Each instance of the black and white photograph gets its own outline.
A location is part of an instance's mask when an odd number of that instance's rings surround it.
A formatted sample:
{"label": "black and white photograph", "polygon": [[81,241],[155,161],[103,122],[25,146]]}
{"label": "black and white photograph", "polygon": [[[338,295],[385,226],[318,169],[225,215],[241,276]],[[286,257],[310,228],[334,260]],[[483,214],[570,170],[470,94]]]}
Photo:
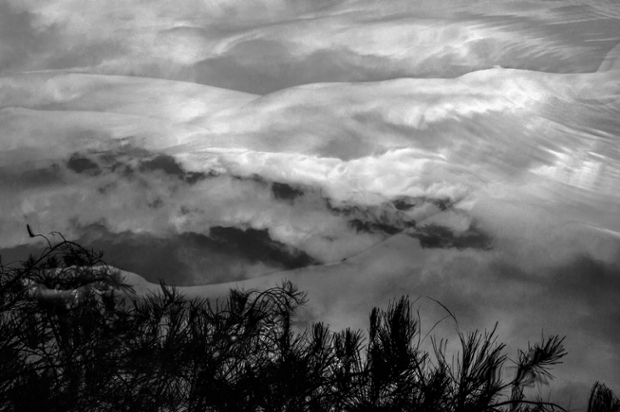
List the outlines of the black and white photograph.
{"label": "black and white photograph", "polygon": [[607,0],[0,0],[0,411],[263,412],[620,412],[620,2]]}

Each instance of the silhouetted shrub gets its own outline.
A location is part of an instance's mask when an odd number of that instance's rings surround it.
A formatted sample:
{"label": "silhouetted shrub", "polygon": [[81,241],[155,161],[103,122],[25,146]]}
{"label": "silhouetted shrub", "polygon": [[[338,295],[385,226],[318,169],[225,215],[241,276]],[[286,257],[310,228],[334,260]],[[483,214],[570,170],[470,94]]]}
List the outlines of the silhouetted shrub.
{"label": "silhouetted shrub", "polygon": [[[84,248],[57,235],[51,240],[39,234],[30,234],[48,242],[42,253],[15,265],[0,265],[0,411],[295,411],[390,411],[548,411],[564,409],[554,403],[525,400],[522,387],[551,377],[548,370],[564,356],[563,339],[553,335],[519,353],[513,380],[503,381],[500,374],[507,358],[494,332],[458,333],[461,346],[456,362],[447,360],[446,341],[432,338],[433,353],[422,351],[418,317],[412,310],[413,304],[406,296],[389,304],[388,309],[372,309],[368,334],[348,329],[336,333],[320,322],[303,331],[295,327],[295,314],[307,299],[290,281],[269,290],[232,290],[224,300],[188,299],[175,289],[162,283],[158,293],[138,297],[117,271],[103,263],[102,254]],[[595,383],[588,410],[592,412],[619,412],[620,402],[605,385]]]}

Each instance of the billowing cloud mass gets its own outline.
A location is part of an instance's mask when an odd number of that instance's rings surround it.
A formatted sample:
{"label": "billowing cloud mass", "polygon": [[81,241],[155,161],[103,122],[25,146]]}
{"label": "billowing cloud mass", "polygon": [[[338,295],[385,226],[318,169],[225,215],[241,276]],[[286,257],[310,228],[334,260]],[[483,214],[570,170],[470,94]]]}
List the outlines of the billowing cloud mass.
{"label": "billowing cloud mass", "polygon": [[[163,279],[189,293],[216,297],[232,287],[265,287],[289,278],[310,294],[305,320],[323,320],[335,327],[363,327],[369,309],[405,294],[435,298],[456,313],[463,331],[495,325],[511,350],[545,334],[566,335],[567,361],[556,369],[555,398],[583,409],[591,385],[598,379],[620,393],[620,43],[620,9],[612,2],[473,2],[348,0],[316,2],[294,0],[248,1],[69,1],[17,0],[0,3],[0,251],[4,261],[22,259],[37,248],[26,235],[26,222],[43,234],[54,231],[100,250],[139,285]],[[420,301],[431,322],[444,314],[429,298]],[[436,331],[454,337],[454,325],[444,322]]]}

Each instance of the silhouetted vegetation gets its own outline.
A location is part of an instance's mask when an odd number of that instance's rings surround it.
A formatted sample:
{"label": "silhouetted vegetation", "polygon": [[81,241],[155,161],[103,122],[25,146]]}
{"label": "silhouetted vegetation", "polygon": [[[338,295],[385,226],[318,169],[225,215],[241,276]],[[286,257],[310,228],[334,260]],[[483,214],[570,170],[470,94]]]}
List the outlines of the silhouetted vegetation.
{"label": "silhouetted vegetation", "polygon": [[[307,297],[289,282],[265,291],[233,290],[222,300],[189,299],[162,282],[159,293],[138,297],[117,271],[102,262],[102,255],[58,236],[58,243],[31,232],[49,242],[41,254],[18,264],[0,266],[0,410],[7,411],[378,411],[542,411],[565,410],[554,403],[525,399],[522,389],[533,382],[550,378],[549,369],[566,355],[560,336],[549,336],[518,355],[510,380],[501,378],[507,359],[493,329],[489,332],[458,333],[461,349],[454,359],[447,354],[447,341],[432,338],[433,353],[422,351],[418,316],[407,296],[391,303],[386,309],[372,309],[368,333],[347,329],[336,333],[320,322],[303,331],[295,327],[295,315]],[[592,412],[619,411],[619,401],[605,385],[595,383],[588,410]]]}

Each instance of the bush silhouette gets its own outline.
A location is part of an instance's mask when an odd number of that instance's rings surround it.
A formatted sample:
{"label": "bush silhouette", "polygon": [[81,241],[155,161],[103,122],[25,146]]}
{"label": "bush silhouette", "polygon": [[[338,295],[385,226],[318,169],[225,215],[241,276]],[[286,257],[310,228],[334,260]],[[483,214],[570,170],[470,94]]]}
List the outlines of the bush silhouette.
{"label": "bush silhouette", "polygon": [[[519,353],[513,378],[504,382],[500,373],[508,359],[496,337],[495,328],[489,332],[458,333],[461,349],[455,361],[448,360],[446,340],[432,338],[433,353],[422,351],[418,316],[407,296],[390,303],[387,309],[372,309],[368,333],[347,329],[336,333],[320,322],[302,331],[295,326],[295,315],[307,297],[289,281],[269,290],[233,290],[222,300],[188,299],[174,288],[161,283],[159,293],[138,297],[116,270],[106,265],[101,254],[87,249],[56,234],[51,238],[31,233],[48,243],[40,255],[12,265],[0,265],[0,409],[6,411],[346,411],[542,411],[565,410],[555,403],[524,399],[523,387],[537,380],[550,379],[549,368],[566,355],[560,336],[551,336]],[[608,388],[597,382],[592,389],[588,412],[620,411],[620,402]]]}

